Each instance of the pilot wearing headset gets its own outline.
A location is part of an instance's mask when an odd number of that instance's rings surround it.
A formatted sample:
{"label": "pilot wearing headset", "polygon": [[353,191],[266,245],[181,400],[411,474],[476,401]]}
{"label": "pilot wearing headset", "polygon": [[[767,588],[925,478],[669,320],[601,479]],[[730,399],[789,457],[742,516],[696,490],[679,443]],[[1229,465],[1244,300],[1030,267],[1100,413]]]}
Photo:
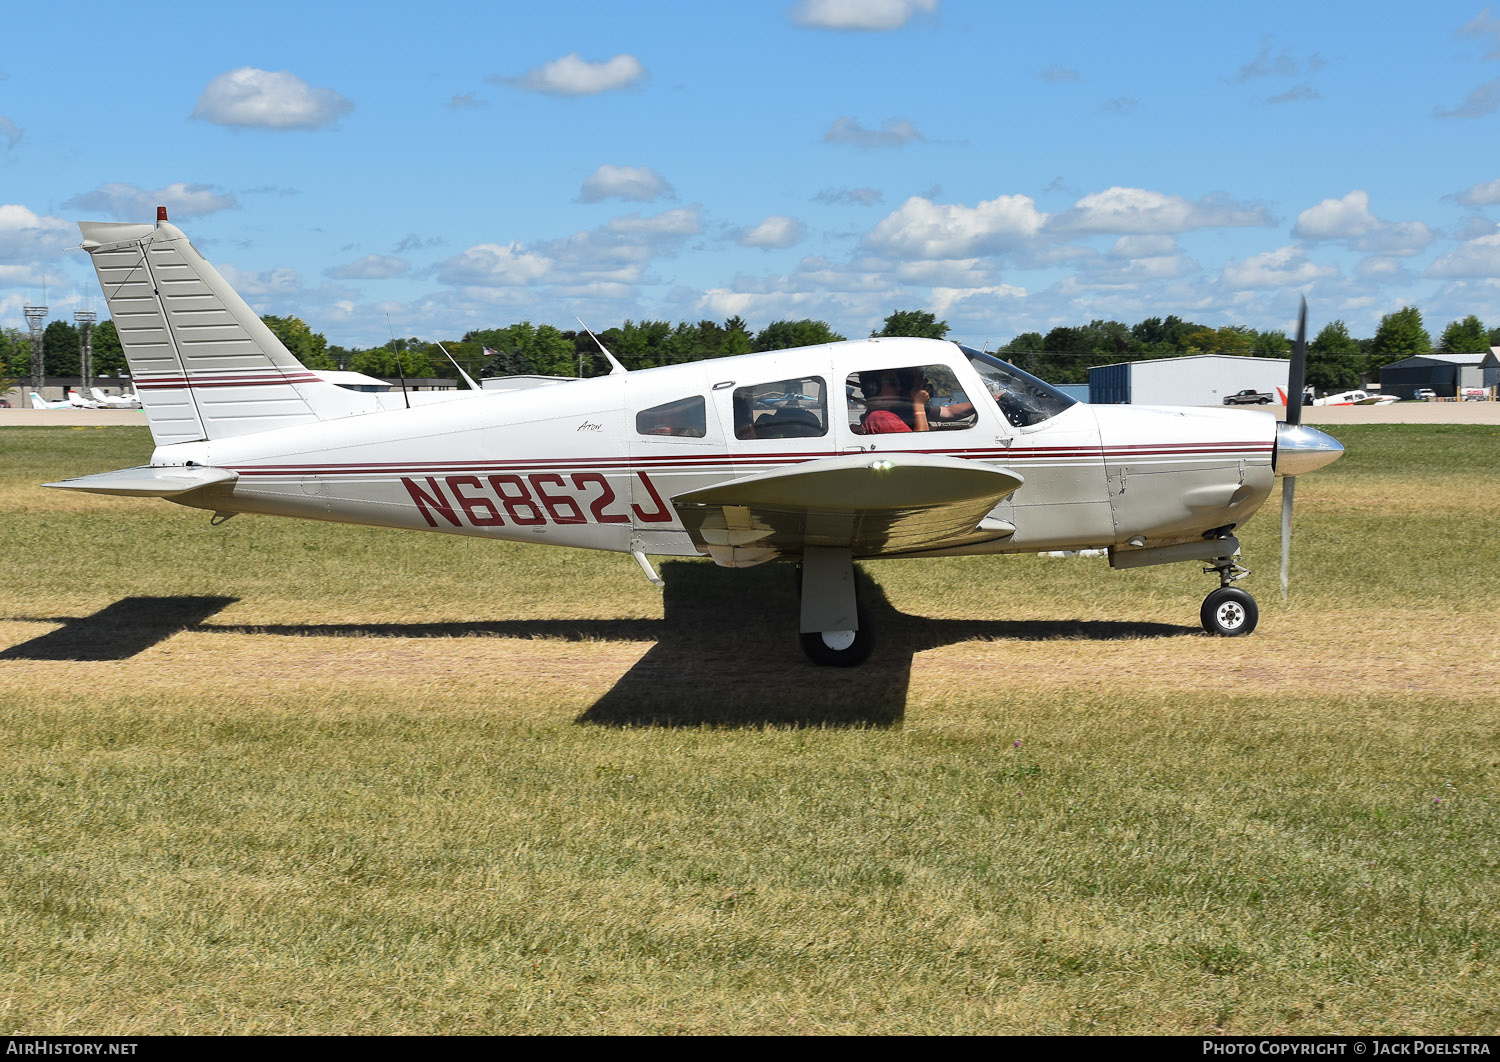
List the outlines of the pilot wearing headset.
{"label": "pilot wearing headset", "polygon": [[918,367],[866,371],[858,375],[867,410],[860,419],[860,433],[877,434],[929,430],[927,404],[931,397],[931,385]]}

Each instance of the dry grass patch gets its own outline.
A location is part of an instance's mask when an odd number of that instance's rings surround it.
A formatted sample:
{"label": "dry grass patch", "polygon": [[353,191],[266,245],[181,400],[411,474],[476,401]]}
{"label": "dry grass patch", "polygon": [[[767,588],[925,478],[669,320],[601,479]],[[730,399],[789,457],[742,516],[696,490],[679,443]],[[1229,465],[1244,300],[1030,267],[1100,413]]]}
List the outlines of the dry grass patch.
{"label": "dry grass patch", "polygon": [[[244,517],[212,530],[201,512],[11,492],[10,485],[138,463],[143,431],[33,435],[0,477],[12,561],[0,611],[0,1028],[8,1033],[345,1032],[1489,1032],[1500,1019],[1496,869],[1500,856],[1500,664],[1489,633],[1498,591],[1475,574],[1499,471],[1489,434],[1338,430],[1350,457],[1299,488],[1298,571],[1290,605],[1275,596],[1275,519],[1269,512],[1245,531],[1263,625],[1250,639],[1212,640],[1196,632],[1197,605],[1210,583],[1190,565],[1114,573],[1099,561],[1002,558],[869,565],[882,642],[875,661],[851,674],[812,669],[796,652],[790,572],[669,564],[663,597],[624,558]],[[1404,508],[1391,487],[1411,475]],[[1421,536],[1420,557],[1393,548]]]}

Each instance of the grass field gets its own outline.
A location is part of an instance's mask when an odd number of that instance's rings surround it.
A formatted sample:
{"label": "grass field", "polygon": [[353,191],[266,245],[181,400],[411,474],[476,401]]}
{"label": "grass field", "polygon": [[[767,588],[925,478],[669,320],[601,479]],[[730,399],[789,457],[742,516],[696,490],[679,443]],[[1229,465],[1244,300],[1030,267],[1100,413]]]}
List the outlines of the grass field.
{"label": "grass field", "polygon": [[737,572],[666,562],[664,595],[626,557],[244,516],[215,529],[197,509],[41,490],[40,482],[143,462],[151,447],[144,428],[9,428],[0,433],[0,734],[0,1033],[858,1032],[867,1033],[1494,1033],[1500,1026],[1500,692],[1494,535],[1500,527],[1500,428],[1452,426],[1338,426],[1346,459],[1300,482],[1292,602],[1278,599],[1275,501],[1241,533],[1262,626],[1247,639],[1202,636],[1196,611],[1213,582],[1192,563],[1113,573],[1102,560],[1017,557],[866,565],[881,640],[871,665],[849,672],[812,668],[797,651],[792,573],[782,565]]}

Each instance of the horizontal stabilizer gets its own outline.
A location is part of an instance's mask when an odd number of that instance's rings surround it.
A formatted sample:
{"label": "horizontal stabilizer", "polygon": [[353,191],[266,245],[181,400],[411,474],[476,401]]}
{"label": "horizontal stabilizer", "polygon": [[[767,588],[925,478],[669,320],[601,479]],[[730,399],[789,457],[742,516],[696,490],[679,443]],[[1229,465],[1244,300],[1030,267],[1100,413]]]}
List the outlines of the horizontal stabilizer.
{"label": "horizontal stabilizer", "polygon": [[693,540],[723,566],[743,566],[785,555],[800,555],[806,547],[848,548],[860,558],[942,548],[1003,537],[1015,530],[1011,524],[986,519],[992,508],[1022,485],[1022,477],[1010,470],[975,461],[921,454],[868,452],[806,462],[675,496],[672,502]]}
{"label": "horizontal stabilizer", "polygon": [[109,495],[144,497],[172,497],[217,484],[234,482],[239,474],[228,470],[198,466],[142,466],[44,484],[46,487]]}

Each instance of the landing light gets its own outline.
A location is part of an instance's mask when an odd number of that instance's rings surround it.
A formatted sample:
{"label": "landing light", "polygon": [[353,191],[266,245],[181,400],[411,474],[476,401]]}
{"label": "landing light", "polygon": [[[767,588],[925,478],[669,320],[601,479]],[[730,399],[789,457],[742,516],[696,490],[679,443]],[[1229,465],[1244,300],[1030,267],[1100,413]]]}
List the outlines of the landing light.
{"label": "landing light", "polygon": [[894,467],[894,462],[887,460],[881,460],[872,463],[869,467],[873,469],[882,471],[890,469]]}

